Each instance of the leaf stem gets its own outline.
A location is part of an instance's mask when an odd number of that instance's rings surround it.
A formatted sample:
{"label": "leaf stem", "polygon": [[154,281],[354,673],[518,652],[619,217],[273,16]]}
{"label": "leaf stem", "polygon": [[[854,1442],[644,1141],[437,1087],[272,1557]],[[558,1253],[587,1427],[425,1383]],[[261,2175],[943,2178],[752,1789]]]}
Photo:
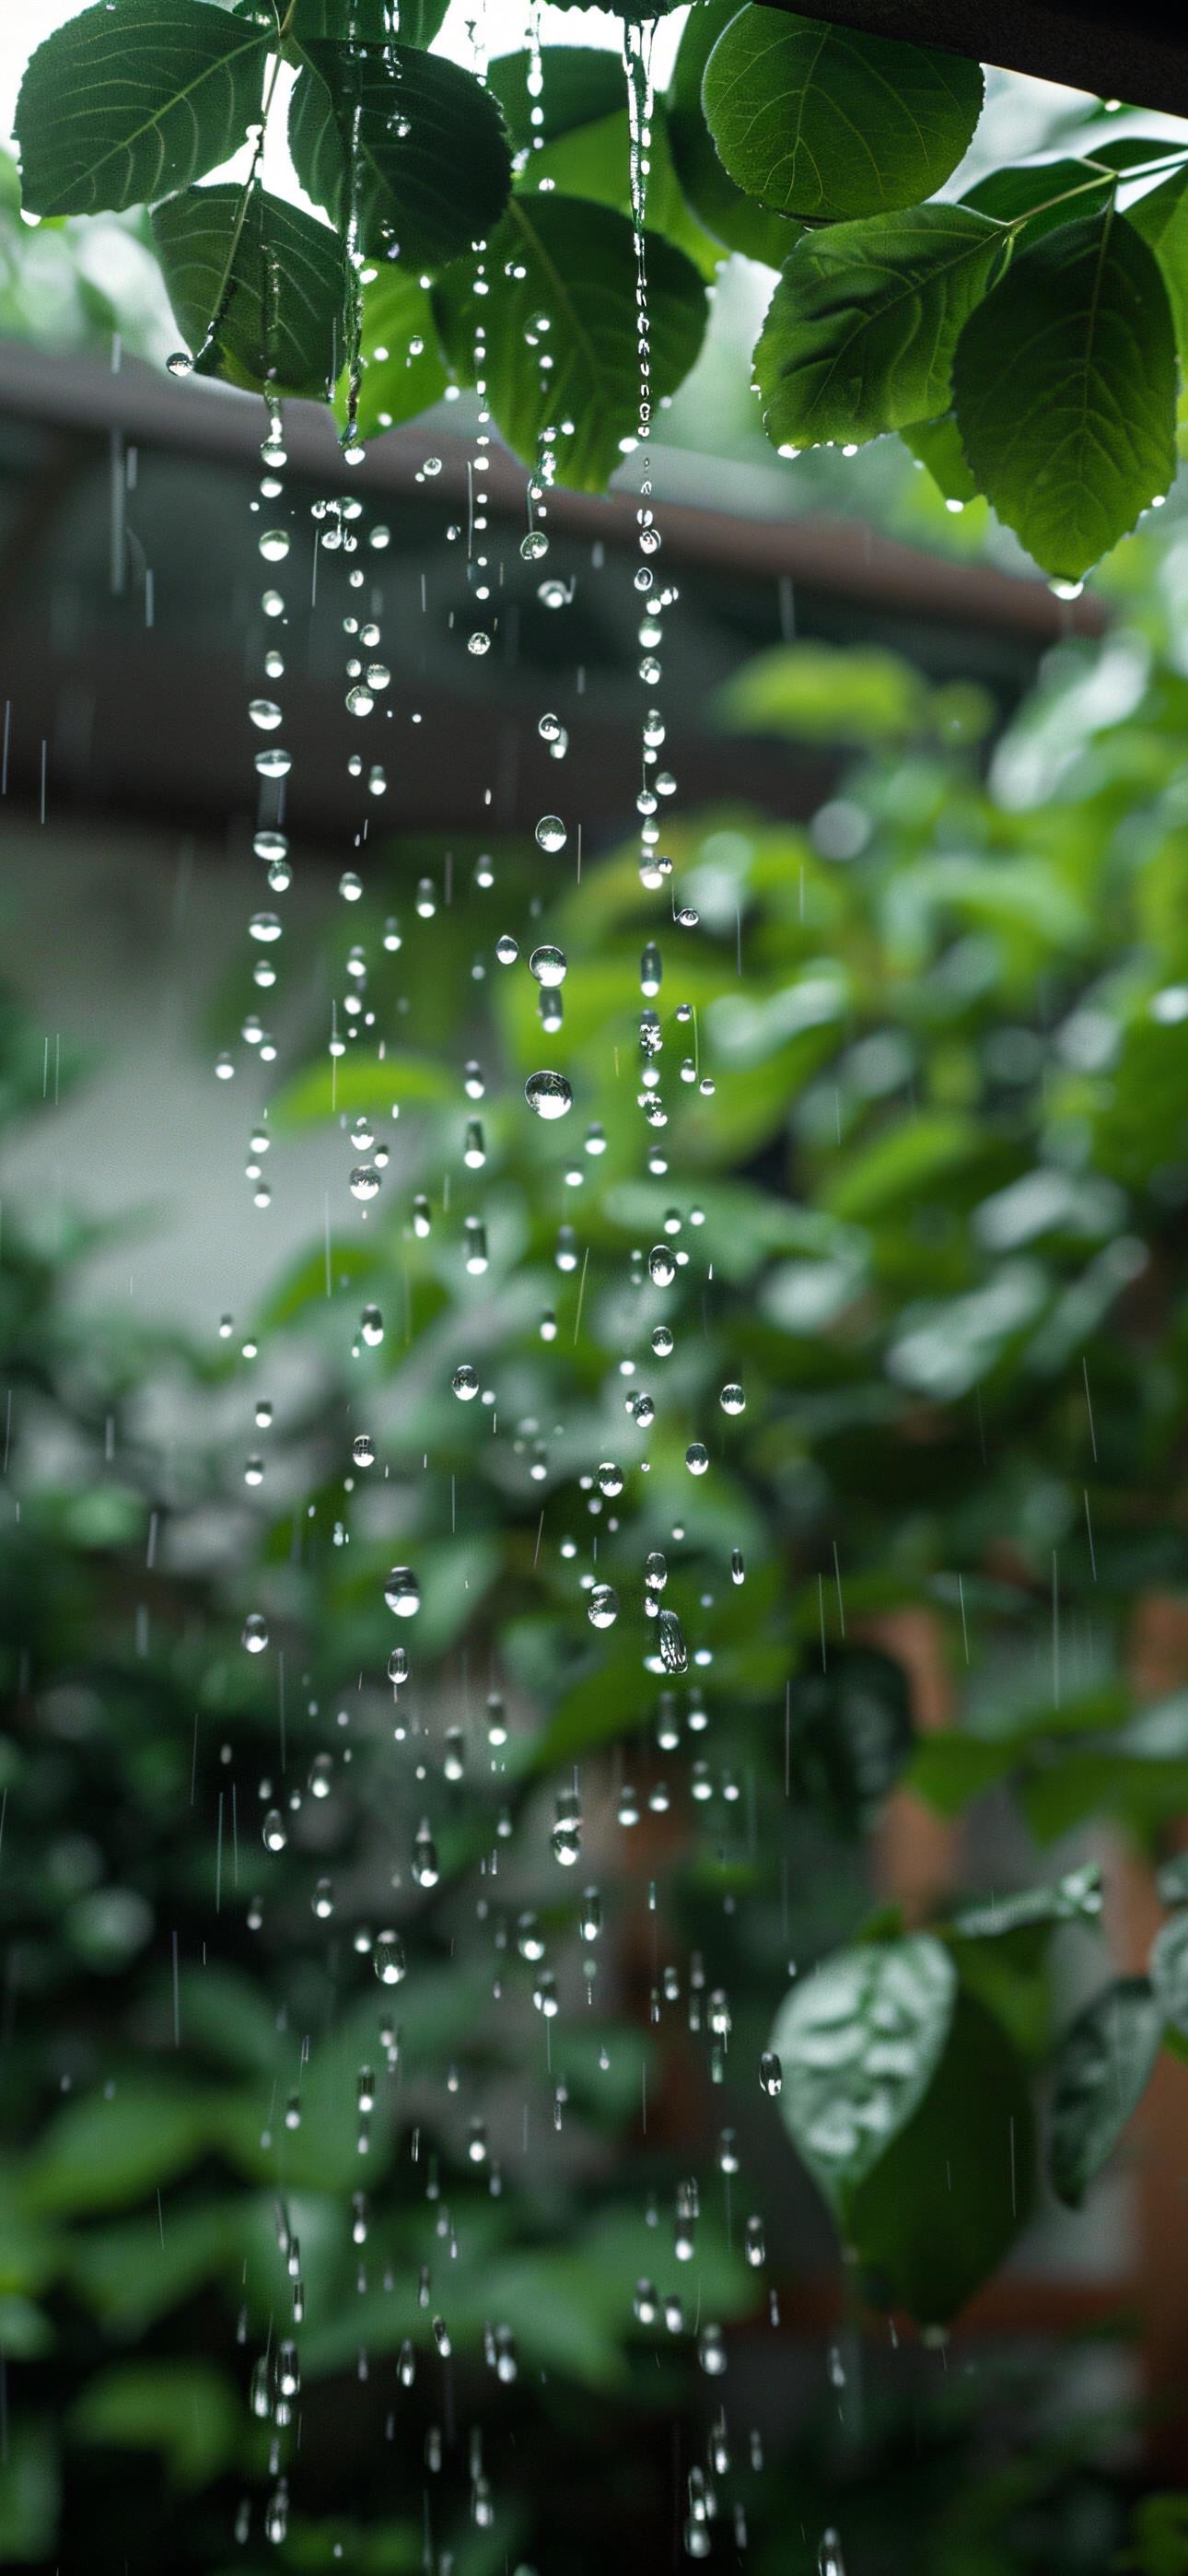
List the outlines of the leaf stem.
{"label": "leaf stem", "polygon": [[1094,163],[1086,156],[1088,164],[1095,171],[1093,177],[1036,204],[1013,218],[1002,219],[1002,228],[1013,235],[1039,216],[1068,201],[1100,188],[1103,179],[1109,179],[1115,188],[1124,181],[1156,174],[1166,168],[1182,166],[1188,158],[1188,151],[1182,148],[1149,163],[1134,166],[1126,170],[1117,170],[1105,162]]}
{"label": "leaf stem", "polygon": [[296,0],[286,0],[283,17],[278,14],[277,46],[263,100],[259,131],[232,230],[230,242],[211,317],[194,363],[196,371],[210,353],[217,332],[230,303],[232,274],[253,190],[258,180],[270,114],[274,99],[282,62],[281,48],[288,33],[296,8]]}

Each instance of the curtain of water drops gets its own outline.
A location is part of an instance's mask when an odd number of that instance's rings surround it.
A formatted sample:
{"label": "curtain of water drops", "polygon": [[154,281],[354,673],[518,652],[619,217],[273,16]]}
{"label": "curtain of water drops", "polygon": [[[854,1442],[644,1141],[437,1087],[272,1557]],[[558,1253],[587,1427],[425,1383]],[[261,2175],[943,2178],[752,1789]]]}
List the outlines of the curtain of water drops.
{"label": "curtain of water drops", "polygon": [[[696,998],[707,982],[697,909],[675,900],[664,822],[679,783],[665,765],[664,636],[681,609],[653,499],[646,221],[651,142],[651,28],[632,22],[623,35],[638,358],[638,424],[622,441],[636,544],[567,579],[549,571],[549,506],[563,410],[545,422],[519,528],[492,516],[484,326],[474,330],[476,412],[462,524],[427,451],[416,481],[465,563],[467,615],[453,624],[453,651],[493,672],[515,647],[499,602],[513,548],[555,622],[554,675],[535,712],[557,785],[536,817],[532,859],[507,881],[485,853],[468,880],[444,847],[403,887],[377,954],[355,941],[325,1017],[325,1117],[341,1149],[336,1201],[309,1213],[325,1248],[309,1293],[353,1375],[330,1473],[333,1550],[372,1555],[383,1532],[385,1645],[362,1670],[322,1634],[316,1659],[334,1685],[316,1699],[276,1566],[244,1608],[241,1644],[276,1697],[276,1762],[255,1782],[256,1858],[239,1857],[233,1898],[257,1942],[283,1946],[298,1910],[324,1941],[339,2037],[287,2028],[288,2074],[262,2118],[276,2207],[265,2321],[241,2319],[246,2405],[267,2436],[266,2477],[238,2506],[236,2539],[283,2543],[301,2507],[302,2350],[309,2334],[387,2385],[386,2439],[399,2449],[412,2391],[423,2409],[424,2569],[447,2576],[454,2557],[439,2535],[467,2522],[501,2541],[492,2563],[534,2576],[503,2513],[502,2397],[522,2377],[515,2268],[485,2259],[482,2202],[514,2189],[547,2209],[575,2079],[632,2091],[644,2157],[656,2102],[680,2178],[629,2210],[644,2252],[610,2319],[714,2387],[683,2458],[672,2510],[677,2555],[746,2563],[746,2479],[762,2468],[761,2432],[731,2400],[727,2316],[741,2304],[730,2261],[762,2288],[766,2230],[732,2129],[702,2116],[731,2059],[732,2001],[712,1956],[680,1955],[669,1882],[700,1842],[732,1911],[727,1850],[743,1785],[715,1755],[714,1614],[748,1579],[728,1500],[731,1425],[747,1410],[747,1386],[728,1368],[714,1401],[690,1412],[688,1342],[723,1329],[715,1225],[699,1201],[697,1108],[716,1088]],[[303,753],[286,715],[286,654],[299,600],[337,641],[357,803],[336,897],[349,910],[367,897],[404,729],[419,720],[408,635],[393,632],[384,515],[356,480],[360,261],[353,217],[342,475],[311,504],[289,490],[282,406],[269,400],[252,526],[259,576],[258,652],[248,694],[261,900],[247,923],[241,1041],[215,1067],[230,1082],[252,1051],[282,1091],[293,1072],[269,1027],[282,998]],[[583,878],[583,817],[564,792],[571,725],[581,722],[583,674],[568,635],[583,586],[629,592],[640,686],[638,772],[620,791],[638,817],[637,877],[649,900],[636,971],[608,998],[593,914],[566,905]],[[466,1485],[480,1475],[510,1499],[539,1498],[516,1576],[517,1608],[546,1616],[558,1668],[576,1675],[598,1715],[576,1760],[547,1681],[527,1690],[477,1568]],[[400,1122],[416,1121],[385,962],[413,989],[437,971],[433,931],[444,908],[467,916],[471,990],[439,996],[445,1155],[433,1185],[404,1187]],[[357,2324],[319,2299],[317,2243],[306,2256],[301,2131],[351,2101],[354,2153],[340,2193],[356,2257]],[[232,1256],[220,1335],[239,1347],[245,1483],[267,1494],[273,1415],[268,1332],[239,1334]],[[426,1342],[440,1449],[405,1437],[383,1391],[426,1297],[440,1311]],[[327,1861],[360,1781],[384,1855],[389,1894],[372,1912]],[[391,2201],[431,2212],[433,2252],[411,2285],[371,2250]],[[523,1081],[501,1070],[506,977],[536,1013],[539,1059]],[[650,1221],[613,1222],[595,1195],[611,1098],[626,1194]],[[523,1412],[515,1340],[528,1314],[548,1366],[544,1406]],[[451,2061],[452,1990],[480,1978],[482,2042]],[[265,1113],[246,1138],[254,1208],[269,1208],[277,1163]],[[416,2297],[394,2358],[368,2351],[377,2302]],[[662,2099],[678,2033],[697,2072],[688,2119]],[[618,1013],[622,1039],[590,1085],[586,1030]],[[676,1442],[686,1500],[652,1501],[652,1467]],[[527,30],[532,128],[544,124],[542,57],[535,13]],[[566,2353],[564,2261],[539,2345]],[[744,2077],[768,2104],[781,2093],[779,2057],[767,2049]],[[819,2544],[820,2576],[845,2576],[841,2542],[830,2529]],[[525,334],[544,389],[553,363],[544,325]],[[702,2263],[705,2203],[730,2262]],[[321,1511],[311,1499],[293,1523],[297,1557]],[[565,945],[550,924],[568,909],[582,927]],[[293,1759],[285,1717],[296,1702],[303,1755]],[[218,1905],[228,1905],[220,1795]],[[513,1158],[526,1176],[518,1200],[501,1176]]]}

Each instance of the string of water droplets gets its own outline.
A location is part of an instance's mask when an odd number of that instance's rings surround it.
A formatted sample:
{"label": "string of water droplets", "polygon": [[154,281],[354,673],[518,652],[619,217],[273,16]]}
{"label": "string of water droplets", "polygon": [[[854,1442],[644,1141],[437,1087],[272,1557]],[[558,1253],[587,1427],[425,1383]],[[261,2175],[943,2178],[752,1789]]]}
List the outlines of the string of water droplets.
{"label": "string of water droplets", "polygon": [[[653,694],[661,681],[662,618],[676,603],[676,587],[658,588],[654,564],[662,542],[652,509],[650,341],[646,268],[646,202],[651,114],[650,29],[632,26],[625,39],[630,125],[639,363],[637,435],[623,444],[639,453],[638,557],[632,580],[642,605],[639,676],[649,696],[641,726],[641,777],[636,802],[640,825],[640,879],[651,892],[668,888],[673,867],[661,848],[660,799],[674,792],[676,781],[658,766],[666,726]],[[382,595],[375,587],[365,604],[359,595],[368,585],[359,549],[383,556],[389,536],[382,522],[368,522],[365,504],[356,494],[344,493],[313,503],[312,590],[317,598],[319,574],[346,569],[344,696],[351,716],[363,721],[390,705],[391,669],[382,658]],[[252,2414],[271,2428],[265,2533],[274,2544],[287,2535],[294,2418],[301,2390],[299,2335],[306,2309],[300,2242],[282,2190],[277,2213],[277,2246],[291,2308],[251,2367],[249,2397]],[[689,1645],[683,1613],[666,1600],[670,1572],[665,1552],[652,1545],[644,1553],[641,1594],[644,1616],[655,1637],[643,1660],[660,1685],[655,1728],[656,1746],[665,1755],[679,1750],[683,1732],[673,1682],[687,1683],[684,1719],[691,1742],[701,1744],[711,1724],[702,1678],[689,1679],[691,1664],[703,1671],[712,1661],[708,1647]],[[422,1674],[419,1703],[409,1647],[402,1641],[391,1648],[386,1677],[391,1697],[393,1758],[404,1765],[416,1815],[408,1868],[414,1889],[428,1895],[441,1880],[429,1758],[431,1704],[449,1705],[448,1683]],[[498,625],[487,490],[491,435],[486,383],[486,336],[481,317],[475,325],[474,372],[478,408],[473,457],[469,460],[466,534],[467,652],[478,659],[489,653]],[[589,1562],[569,1535],[555,1543],[593,1631],[606,1632],[620,1620],[620,1594],[599,1566],[599,1529],[631,1546],[615,1509],[627,1486],[626,1472],[608,1456],[578,1475],[577,1489],[591,1518]],[[281,897],[293,874],[285,819],[291,758],[279,738],[284,719],[280,697],[259,695],[249,703],[250,722],[266,739],[254,757],[261,793],[254,848],[266,868],[269,893]],[[644,1123],[644,1167],[649,1183],[668,1176],[667,1114],[659,1091],[666,1030],[658,1004],[664,972],[659,942],[648,937],[640,958],[637,1101]],[[481,1281],[489,1266],[482,1178],[487,1158],[482,1122],[474,1113],[487,1088],[479,1063],[468,1058],[461,1073],[465,1112],[460,1124],[457,1179],[472,1190],[471,1204],[461,1201],[460,1252],[466,1277]],[[629,1293],[646,1316],[689,1268],[705,1219],[697,1205],[667,1211],[652,1249],[631,1252],[626,1271]],[[640,2276],[632,2300],[635,2324],[645,2332],[660,2325],[670,2337],[693,2339],[703,2373],[715,2381],[726,2372],[728,2353],[721,2326],[689,2305],[679,2290]],[[720,2408],[708,2431],[705,2460],[688,2468],[682,2546],[691,2559],[708,2556],[721,2510],[719,2488],[732,2474],[732,2446],[725,2408]],[[562,948],[548,937],[526,944],[508,928],[493,943],[494,964],[507,972],[526,964],[536,987],[541,1033],[557,1038],[564,1028],[564,989],[570,964]],[[285,456],[278,409],[271,405],[261,492],[268,523],[258,540],[261,557],[285,581],[292,580],[295,526],[282,479]],[[550,2070],[555,2026],[562,2033],[562,1994],[547,1935],[535,1907],[521,1907],[514,1929],[515,1952],[531,1971],[531,1999],[544,2027]],[[690,2034],[707,2039],[710,2084],[725,2081],[732,2016],[727,1992],[709,1983],[703,1962],[694,1955],[688,1969],[687,2022]],[[454,1396],[466,1408],[480,1400],[493,1436],[526,1455],[529,1480],[556,1491],[547,1444],[534,1433],[500,1433],[495,1393],[468,1356],[456,1355],[449,1377]],[[333,1006],[328,1040],[332,1105],[337,1065],[375,1016],[367,1001],[368,960],[361,944],[347,958],[347,988]],[[346,1185],[363,1221],[380,1195],[389,1156],[373,1113],[358,1110],[350,1121],[350,1149],[360,1158],[349,1166]],[[526,1827],[522,1800],[515,1797],[499,1806],[491,1847],[479,1869],[478,1918],[491,1927],[497,1961],[492,2001],[501,2004],[505,1991],[500,1932],[492,1914],[489,1890],[500,1874],[502,1856]],[[527,564],[539,564],[549,549],[548,504],[557,428],[544,427],[536,471],[527,481],[527,528],[517,545]],[[577,1866],[583,1850],[583,1787],[577,1769],[553,1789],[549,1841],[554,1861],[565,1870]],[[352,1950],[386,1993],[399,1988],[407,1972],[405,1941],[396,1921],[375,1928],[356,1924]],[[587,2003],[593,2003],[604,1923],[603,1894],[593,1885],[585,1887],[572,1911]],[[572,1221],[562,1216],[556,1231],[554,1259],[560,1286],[574,1292],[573,1342],[580,1327],[591,1253]],[[570,1115],[575,1096],[568,1073],[548,1065],[529,1074],[524,1086],[525,1106],[546,1129]],[[278,1795],[267,1780],[260,1782],[263,1850],[276,1858],[286,1850],[304,1793],[293,1789]],[[350,1544],[350,1499],[380,1463],[380,1447],[370,1430],[350,1430],[342,1521],[335,1526],[335,1544]],[[686,2173],[676,2189],[671,2250],[677,2266],[695,2265],[701,2193],[697,2178]],[[472,2426],[467,2453],[471,2518],[481,2528],[494,2524],[498,2490],[486,2461],[482,2427]],[[647,1437],[661,1410],[652,1394],[636,1384],[638,1361],[629,1356],[618,1363],[628,1418],[645,1445],[636,1463],[641,1476],[648,1471]],[[281,918],[274,908],[252,915],[253,984],[268,993],[276,985]],[[618,1828],[629,1837],[645,1812],[663,1816],[671,1805],[668,1785],[656,1779],[642,1799],[626,1777],[621,1777],[614,1806]],[[422,1611],[422,1586],[416,1567],[397,1563],[383,1584],[386,1608],[403,1627]],[[505,1779],[510,1730],[503,1692],[495,1685],[486,1697],[485,1734],[491,1781]],[[467,1729],[452,1719],[442,1730],[438,1775],[449,1793],[462,1792],[468,1784]],[[515,2335],[506,2321],[491,2320],[483,2327],[483,2356],[500,2385],[515,2382],[518,2369]],[[555,1353],[555,1412],[560,1419],[574,1391],[573,1372],[554,1308],[540,1315],[539,1338]],[[426,2264],[419,2277],[416,2303],[426,2315],[430,2345],[445,2366],[453,2349],[447,2305],[435,2310],[432,2271]],[[672,1016],[691,1048],[679,1066],[679,1080],[710,1098],[714,1079],[702,1069],[694,1010],[682,1000]],[[486,2175],[492,2196],[503,2188],[500,2166],[489,2145],[485,2113],[477,2108],[468,2115],[466,2161]],[[362,2064],[355,2084],[359,2156],[368,2152],[377,2100],[376,2076],[370,2063]],[[393,2082],[401,2070],[401,2032],[388,2010],[381,2010],[376,2021],[376,2061]],[[379,1306],[367,1304],[353,1329],[352,1352],[361,1360],[383,1347],[386,1326]],[[559,1176],[562,1191],[577,1191],[606,1148],[605,1134],[592,1122],[585,1136],[585,1162],[572,1160]],[[547,860],[561,859],[574,837],[563,817],[548,811],[535,824],[536,845]],[[670,1962],[653,1986],[648,2016],[656,2028],[683,1993],[680,1968]],[[319,1803],[336,1792],[338,1747],[315,1754],[304,1794]],[[365,2192],[351,2195],[351,2235],[359,2254],[358,2287],[366,2290],[369,2207]],[[676,1334],[662,1311],[643,1329],[651,1359],[663,1367],[676,1350]],[[262,1161],[269,1144],[264,1120],[251,1136],[249,1172],[258,1206],[266,1206],[269,1194]],[[760,2272],[766,2261],[764,2221],[753,2211],[745,2220],[742,2244],[747,2265]],[[320,1871],[314,1877],[309,1901],[316,1922],[330,1924],[336,1913],[332,1878]],[[552,759],[565,758],[567,729],[550,708],[538,718],[538,734]],[[716,1784],[710,1762],[699,1751],[690,1762],[689,1787],[695,1806],[710,1799]],[[382,795],[386,782],[383,764],[352,752],[347,767],[372,795]],[[283,636],[290,612],[285,590],[268,587],[260,603],[269,629]],[[436,1220],[427,1194],[417,1191],[410,1204],[409,1233],[414,1242],[428,1238]],[[244,1019],[242,1037],[266,1064],[276,1061],[276,1046],[253,1012]],[[256,1609],[244,1619],[243,1647],[257,1657],[270,1647],[268,1619]],[[741,2166],[732,2129],[724,2128],[715,2159],[728,2191]],[[289,2092],[275,2140],[278,2154],[303,2117],[299,2085]],[[397,2357],[398,2386],[411,2388],[418,2368],[418,2341],[406,2336]],[[417,886],[413,926],[434,920],[439,897],[432,878]],[[694,1479],[708,1474],[711,1461],[707,1441],[695,1436],[685,1448],[685,1466]],[[574,595],[571,582],[545,576],[539,592],[547,608],[565,608]],[[840,2546],[832,2532],[820,2544],[820,2576],[844,2576]],[[263,655],[263,680],[276,690],[285,676],[283,652],[269,641]],[[425,2462],[432,2477],[442,2473],[446,2448],[440,2427],[429,2428]],[[769,2050],[759,2068],[760,2089],[771,2099],[779,2094],[782,2070]],[[721,1409],[727,1417],[743,1413],[746,1399],[742,1384],[732,1378],[721,1388]],[[561,2129],[568,2097],[564,2073],[553,2076],[553,2124]],[[342,899],[354,903],[364,890],[357,864],[339,878]],[[452,2259],[458,2252],[457,2228],[443,2205],[437,2226]],[[747,2547],[746,2518],[740,2498],[729,2516],[736,2549]],[[529,334],[545,386],[551,363],[544,331]],[[537,1181],[542,1206],[557,1180],[556,1167],[542,1160]],[[684,904],[672,911],[675,927],[696,930],[697,911]],[[751,2430],[745,2452],[752,2472],[763,2463],[760,2436]],[[271,1403],[258,1398],[252,1410],[257,1431],[270,1429]],[[384,932],[384,948],[398,953],[406,936],[392,919]],[[529,86],[535,78],[533,117],[539,112],[540,54],[536,37]],[[746,1580],[742,1551],[732,1550],[729,1575],[736,1586]],[[475,888],[487,893],[495,882],[490,863],[480,860]],[[425,2164],[427,2197],[440,2203],[436,2162]],[[244,1472],[250,1485],[263,1481],[264,1463],[256,1452]],[[258,1932],[264,1921],[263,1901],[251,1899],[247,1923]],[[426,458],[421,475],[430,487],[438,479],[439,459]],[[653,1878],[646,1899],[653,1921],[659,1916],[659,1890]],[[425,2564],[448,2576],[449,2555],[430,2553]],[[382,1036],[376,1040],[375,1079],[380,1088],[385,1048]],[[660,2208],[652,2198],[645,2213],[649,2228],[659,2229]],[[727,1801],[739,1792],[728,1771],[719,1784]],[[451,1173],[444,1175],[442,1217],[451,1207]],[[706,1293],[713,1289],[713,1260],[702,1256]],[[355,462],[354,409],[347,433],[347,457]],[[409,2142],[413,2165],[421,2164],[419,2128]],[[362,851],[367,835],[366,813],[355,835],[356,852]],[[486,284],[481,258],[476,271],[476,297],[483,298]],[[239,2512],[238,2537],[248,2537],[249,2506]],[[367,2353],[359,2348],[358,2375],[368,2375]],[[686,1533],[678,1522],[671,1535],[679,1549]],[[229,1056],[217,1068],[225,1078],[235,1070]],[[327,1232],[327,1295],[333,1288]],[[256,1358],[256,1344],[243,1344],[245,1360]],[[446,2075],[447,2092],[459,2089],[453,2071]],[[357,343],[349,365],[355,392]],[[580,833],[573,853],[580,873]],[[609,1264],[608,1284],[615,1285],[615,1264]],[[772,2293],[771,2321],[779,2321]],[[389,1101],[393,1118],[401,1103]]]}

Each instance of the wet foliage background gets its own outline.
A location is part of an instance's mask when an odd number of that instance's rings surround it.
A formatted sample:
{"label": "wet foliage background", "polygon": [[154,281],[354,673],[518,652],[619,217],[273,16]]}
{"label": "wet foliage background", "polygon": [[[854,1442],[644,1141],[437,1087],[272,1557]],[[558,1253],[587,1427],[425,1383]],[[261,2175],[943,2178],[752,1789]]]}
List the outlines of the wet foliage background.
{"label": "wet foliage background", "polygon": [[[1099,2464],[1118,2427],[1057,2396],[1069,2359],[1048,2344],[930,2346],[907,2321],[947,2318],[1001,2263],[1050,2172],[1071,2200],[1110,2151],[1159,2044],[1182,2045],[1176,1872],[1155,1987],[1115,1994],[1103,2029],[1108,2101],[1069,2072],[1070,1994],[1110,1988],[1095,1878],[1066,1837],[1106,1817],[1155,1855],[1188,1796],[1188,1696],[1142,1706],[1132,1670],[1136,1603],[1182,1588],[1188,801],[1177,549],[1147,543],[1104,644],[1061,648],[1003,739],[979,690],[931,686],[889,655],[787,646],[743,671],[720,715],[746,734],[850,742],[853,770],[808,831],[736,809],[673,826],[674,892],[706,926],[697,946],[665,941],[664,1046],[714,1063],[717,1090],[666,1081],[721,1256],[709,1281],[682,1201],[689,1285],[623,1287],[625,1251],[665,1239],[668,1186],[632,1178],[638,956],[654,919],[629,852],[566,882],[532,844],[487,845],[495,886],[462,889],[480,855],[455,845],[452,903],[433,847],[390,841],[335,936],[369,956],[368,1002],[401,1039],[380,1070],[355,1039],[331,1076],[317,1034],[271,1115],[275,1154],[304,1123],[399,1097],[400,1191],[309,1256],[235,1342],[190,1351],[79,1307],[71,1283],[89,1238],[6,1204],[0,1293],[11,1396],[2,1538],[6,2150],[2,2255],[9,2454],[0,2549],[12,2564],[77,2564],[99,2528],[111,2566],[419,2568],[427,2516],[461,2576],[510,2563],[655,2566],[690,2461],[704,2460],[720,2389],[692,2343],[632,2315],[640,2278],[679,2288],[667,2214],[692,2142],[732,2130],[740,2165],[698,2222],[699,2313],[722,2321],[734,2420],[746,2390],[758,2438],[741,2482],[759,2575],[812,2563],[821,2525],[843,2514],[861,2571],[1179,2569],[1183,2513]],[[900,2130],[890,2185],[845,2200],[848,2300],[835,2309],[830,2225],[780,2122],[798,2123],[794,2054],[778,2110],[755,2080],[790,1974],[864,1940],[891,1958],[903,1927],[878,1901],[879,1817],[904,1785],[946,1817],[969,1813],[965,1875],[934,1928],[959,2005],[934,2041],[960,2073]],[[675,1331],[647,1501],[684,1612],[694,1671],[668,1694],[642,1667],[639,1636],[578,1642],[554,1483],[640,1449],[617,1363],[661,1313]],[[280,2550],[227,2537],[268,2446],[246,2398],[274,2305],[278,2196],[306,2280],[299,2507]],[[547,1815],[476,1913],[461,1878],[565,1761],[583,1769],[589,1875],[604,1885],[602,1946],[556,1951],[564,2020],[533,2008],[532,1928],[562,1937]],[[536,933],[579,962],[554,1050],[606,1137],[601,1155],[549,1148],[513,1104],[541,1048],[532,980],[493,962],[496,932],[534,904]],[[391,1643],[382,1580],[394,1551],[420,1569],[419,1651],[445,1658],[433,1693],[412,1694],[428,1787],[392,1761],[392,1700],[367,1683]],[[155,1389],[206,1397],[233,1374],[290,1389],[268,1434],[164,1446],[152,1431]],[[436,2523],[432,2427],[461,2460],[480,2417],[499,2456],[496,2522]],[[468,1059],[483,1065],[489,1271],[467,1276],[456,1167]],[[903,1614],[920,1617],[959,1706],[951,1731],[918,1735]],[[2,1025],[5,1118],[42,1114],[44,1044],[10,1004]],[[343,1504],[343,1419],[371,1432],[397,1483]],[[398,1924],[411,1966],[396,1994],[360,1993],[358,1944]],[[400,2346],[423,2337],[422,2264],[455,2346],[401,2381]],[[519,1429],[512,1454],[449,1382],[465,1358]],[[984,2130],[1010,2100],[1018,2161],[987,2181]],[[407,1862],[423,1808],[433,1812],[441,1879],[420,1889]],[[263,1672],[239,1645],[245,1614],[263,1611],[283,1658]],[[261,1812],[300,1791],[284,1852],[263,1851]],[[666,1989],[666,1963],[704,1955],[713,1993]],[[514,2337],[514,2379],[477,2359],[493,2323]],[[385,1329],[348,1359],[343,1320],[376,1306]],[[510,1737],[492,1775],[486,1702],[502,1694]],[[377,2070],[367,2158],[359,2158],[359,2071]],[[616,1579],[613,1516],[597,1492],[600,1575]],[[743,2261],[743,2217],[768,2212],[765,2263]],[[578,1222],[589,1264],[558,1269],[558,1226]],[[690,1479],[683,1449],[713,1421],[711,1474]],[[499,2171],[472,2161],[467,2124],[481,2110]],[[571,1385],[563,1439],[551,1438],[559,1353]],[[309,1904],[318,1874],[333,1881],[332,1938]],[[1004,1813],[1018,1907],[998,1901]],[[264,1484],[244,1490],[243,1447],[267,1449]],[[375,2198],[361,2246],[350,2196]]]}

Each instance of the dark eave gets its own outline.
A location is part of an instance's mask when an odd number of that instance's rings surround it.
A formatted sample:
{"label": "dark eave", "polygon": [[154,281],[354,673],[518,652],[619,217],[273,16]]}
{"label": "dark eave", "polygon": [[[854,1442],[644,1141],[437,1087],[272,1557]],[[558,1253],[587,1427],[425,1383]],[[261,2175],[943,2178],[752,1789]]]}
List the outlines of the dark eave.
{"label": "dark eave", "polygon": [[[812,0],[802,14],[869,33],[940,47],[985,62],[1139,107],[1188,117],[1188,9],[1146,0],[1122,7],[1119,0],[1079,0],[1076,6],[1055,5],[1049,0],[947,0]],[[788,7],[791,0],[762,0],[762,6]]]}

